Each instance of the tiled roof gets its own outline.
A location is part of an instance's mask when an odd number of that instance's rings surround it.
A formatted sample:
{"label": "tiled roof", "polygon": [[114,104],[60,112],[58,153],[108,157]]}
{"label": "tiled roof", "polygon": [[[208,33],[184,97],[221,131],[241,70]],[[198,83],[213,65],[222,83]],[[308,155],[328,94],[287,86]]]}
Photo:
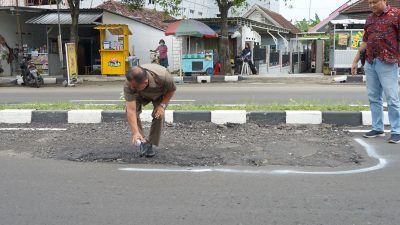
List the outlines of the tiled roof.
{"label": "tiled roof", "polygon": [[[341,12],[341,13],[346,14],[360,13],[371,12],[368,5],[368,0],[361,0],[353,4],[346,9]],[[400,0],[387,0],[388,4],[392,7],[400,8]]]}
{"label": "tiled roof", "polygon": [[165,31],[169,23],[165,23],[162,21],[167,20],[174,20],[175,18],[166,15],[162,12],[151,9],[134,10],[124,5],[120,2],[112,1],[112,0],[106,2],[96,8],[98,8],[105,9],[112,12],[128,17],[132,17],[144,23]]}
{"label": "tiled roof", "polygon": [[298,28],[289,21],[286,19],[281,15],[277,13],[263,7],[259,5],[256,5],[262,10],[270,17],[282,27],[287,29],[291,31],[290,32],[295,34],[301,32]]}

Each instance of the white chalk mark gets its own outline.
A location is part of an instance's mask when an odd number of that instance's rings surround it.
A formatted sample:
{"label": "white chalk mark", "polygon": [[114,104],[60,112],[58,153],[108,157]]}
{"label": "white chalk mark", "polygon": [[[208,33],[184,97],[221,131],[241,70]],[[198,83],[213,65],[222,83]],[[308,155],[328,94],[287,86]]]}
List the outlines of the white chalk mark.
{"label": "white chalk mark", "polygon": [[65,131],[68,129],[64,128],[0,128],[0,131]]}
{"label": "white chalk mark", "polygon": [[380,162],[376,165],[371,167],[353,170],[335,171],[312,171],[290,170],[251,170],[247,169],[243,170],[239,169],[210,168],[119,168],[120,171],[141,172],[147,172],[170,173],[172,172],[177,173],[197,173],[214,172],[227,173],[250,174],[275,174],[279,175],[290,174],[320,175],[337,175],[352,174],[368,172],[381,169],[385,167],[387,163],[386,159],[380,157],[372,146],[368,144],[364,141],[358,138],[354,140],[365,148],[369,157],[376,159]]}

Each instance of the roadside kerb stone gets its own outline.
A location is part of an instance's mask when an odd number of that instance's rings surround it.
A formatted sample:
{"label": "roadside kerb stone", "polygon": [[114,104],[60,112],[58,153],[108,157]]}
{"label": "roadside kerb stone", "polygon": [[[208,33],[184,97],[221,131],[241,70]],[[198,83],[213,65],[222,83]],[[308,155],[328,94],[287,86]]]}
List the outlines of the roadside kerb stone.
{"label": "roadside kerb stone", "polygon": [[211,122],[211,112],[209,111],[174,111],[173,116],[173,121],[176,122],[181,122],[198,121]]}
{"label": "roadside kerb stone", "polygon": [[101,123],[102,121],[102,110],[70,110],[72,111],[68,111],[68,123]]}
{"label": "roadside kerb stone", "polygon": [[289,124],[321,124],[322,122],[322,115],[321,111],[286,111],[286,123]]}
{"label": "roadside kerb stone", "polygon": [[[255,111],[247,112],[244,110],[226,110],[204,111],[182,111],[166,110],[165,115],[165,121],[169,123],[176,122],[201,121],[214,123],[218,124],[233,123],[241,124],[246,123],[252,123],[269,125],[273,125],[285,123],[290,124],[323,124],[350,125],[354,126],[363,125],[371,125],[371,111],[354,112],[314,111]],[[29,109],[21,110],[7,109],[5,110],[0,110],[0,123],[52,123],[56,124],[63,123],[96,123],[107,122],[126,121],[126,114],[124,110],[54,110],[37,110]],[[152,110],[143,110],[140,116],[143,122],[152,122]],[[384,111],[384,124],[389,126],[388,113]]]}
{"label": "roadside kerb stone", "polygon": [[104,110],[106,111],[102,111],[102,122],[114,122],[123,121],[127,121],[126,112],[122,110]]}
{"label": "roadside kerb stone", "polygon": [[0,110],[0,123],[31,123],[32,113],[33,109],[27,109],[19,110],[8,109],[4,110]]}
{"label": "roadside kerb stone", "polygon": [[209,76],[197,76],[197,82],[200,83],[210,83],[211,81],[211,77]]}
{"label": "roadside kerb stone", "polygon": [[218,76],[212,76],[210,77],[210,81],[211,83],[216,82],[224,82],[225,81],[225,77],[227,76],[220,76],[216,75]]}
{"label": "roadside kerb stone", "polygon": [[247,112],[244,110],[213,110],[215,111],[211,111],[211,122],[216,124],[235,123],[236,123],[240,124],[248,122],[246,120],[246,116]]}
{"label": "roadside kerb stone", "polygon": [[275,125],[283,123],[286,123],[286,112],[284,111],[275,111],[261,112],[256,111],[252,112],[248,112],[247,115],[247,121],[249,121],[251,123],[262,124]]}
{"label": "roadside kerb stone", "polygon": [[66,110],[33,110],[32,113],[32,117],[31,122],[34,123],[68,123],[68,111]]}
{"label": "roadside kerb stone", "polygon": [[326,111],[322,112],[322,123],[327,124],[345,125],[349,125],[356,126],[362,125],[362,113],[360,112],[351,112],[331,111]]}
{"label": "roadside kerb stone", "polygon": [[232,82],[239,81],[239,76],[224,76],[225,81],[228,82]]}
{"label": "roadside kerb stone", "polygon": [[[363,125],[372,125],[372,118],[371,111],[363,111],[361,112],[362,114],[362,121]],[[384,125],[390,125],[389,121],[388,112],[385,111],[384,114]]]}

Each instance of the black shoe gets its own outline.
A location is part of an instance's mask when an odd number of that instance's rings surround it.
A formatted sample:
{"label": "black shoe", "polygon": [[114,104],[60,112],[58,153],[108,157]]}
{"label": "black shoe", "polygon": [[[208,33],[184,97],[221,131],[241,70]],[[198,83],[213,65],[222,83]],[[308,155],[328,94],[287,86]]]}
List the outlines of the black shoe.
{"label": "black shoe", "polygon": [[155,152],[152,147],[152,144],[147,144],[148,148],[147,147],[146,155],[144,156],[151,158],[149,157],[154,157],[155,156]]}
{"label": "black shoe", "polygon": [[378,131],[372,130],[368,132],[363,135],[363,137],[368,138],[380,137],[384,137],[385,135],[386,134],[382,131]]}
{"label": "black shoe", "polygon": [[142,157],[146,155],[148,149],[147,144],[142,142],[139,147],[139,156]]}
{"label": "black shoe", "polygon": [[389,143],[393,143],[395,144],[400,143],[400,134],[391,134],[391,136],[388,141]]}

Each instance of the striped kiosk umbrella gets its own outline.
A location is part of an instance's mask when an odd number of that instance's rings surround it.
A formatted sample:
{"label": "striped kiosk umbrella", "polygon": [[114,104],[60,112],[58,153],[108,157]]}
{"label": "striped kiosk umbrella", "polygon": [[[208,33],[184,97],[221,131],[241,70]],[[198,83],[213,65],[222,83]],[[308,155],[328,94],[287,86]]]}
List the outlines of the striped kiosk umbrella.
{"label": "striped kiosk umbrella", "polygon": [[168,26],[165,32],[166,36],[170,35],[181,36],[189,36],[209,38],[216,38],[219,36],[218,35],[215,31],[205,24],[199,21],[190,19],[183,19],[170,24]]}

